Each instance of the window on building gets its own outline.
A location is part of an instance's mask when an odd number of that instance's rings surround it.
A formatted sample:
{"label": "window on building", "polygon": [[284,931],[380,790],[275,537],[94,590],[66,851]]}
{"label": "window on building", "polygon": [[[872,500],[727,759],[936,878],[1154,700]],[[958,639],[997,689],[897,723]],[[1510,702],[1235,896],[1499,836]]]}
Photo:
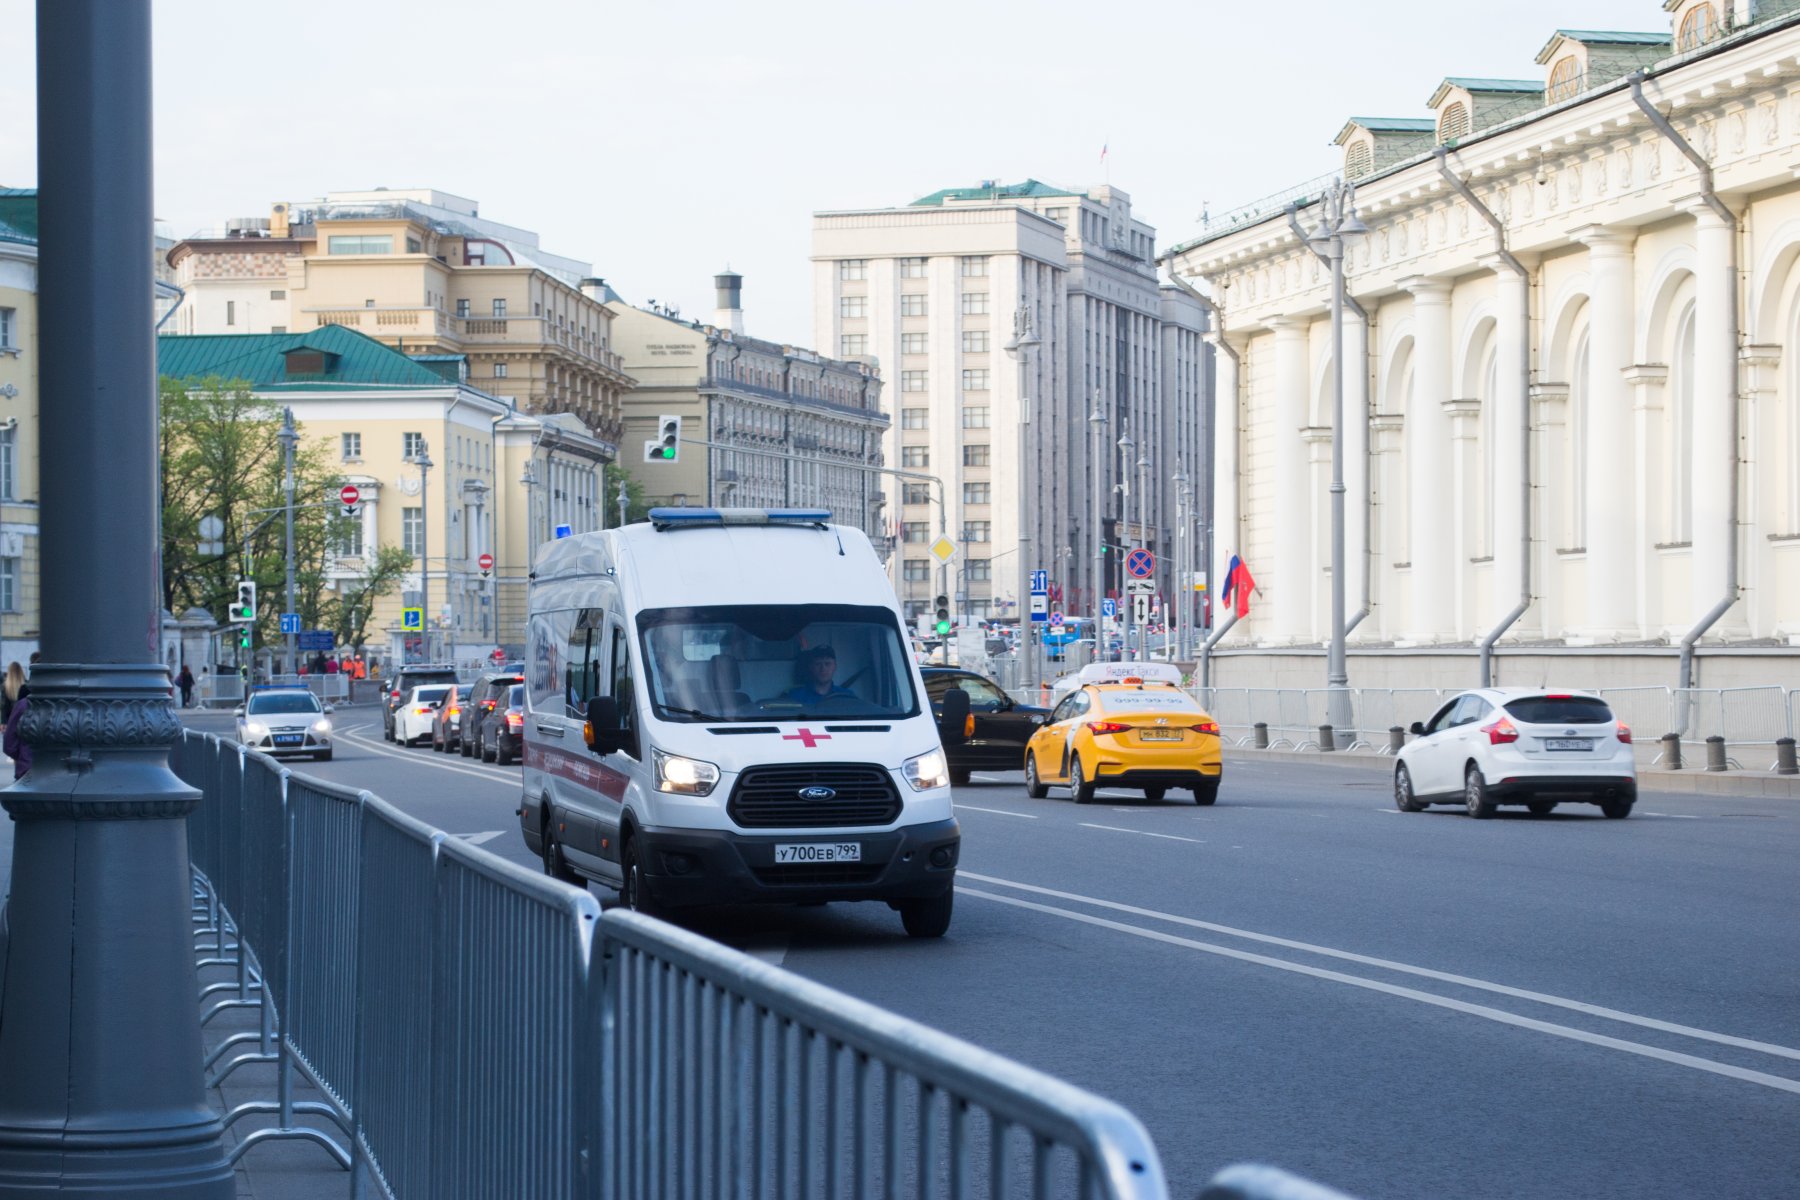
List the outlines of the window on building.
{"label": "window on building", "polygon": [[1068,215],[1069,211],[1067,207],[1052,207],[1045,210],[1045,215],[1051,220],[1066,224],[1068,219]]}
{"label": "window on building", "polygon": [[1717,38],[1723,31],[1719,21],[1717,11],[1711,3],[1702,3],[1689,10],[1682,19],[1676,41],[1676,51],[1681,52],[1697,48]]}
{"label": "window on building", "polygon": [[16,309],[9,307],[0,307],[0,350],[6,350],[15,351],[19,349],[16,339]]}
{"label": "window on building", "polygon": [[964,521],[962,529],[962,542],[967,543],[985,543],[991,541],[991,521]]}
{"label": "window on building", "polygon": [[931,502],[930,485],[922,483],[904,482],[902,490],[902,504],[927,504]]}
{"label": "window on building", "polygon": [[1347,147],[1345,158],[1345,176],[1349,179],[1361,178],[1372,172],[1373,168],[1372,148],[1366,140],[1355,140]]}
{"label": "window on building", "polygon": [[989,311],[989,294],[985,292],[964,292],[961,297],[961,311],[963,315],[986,315]]}
{"label": "window on building", "polygon": [[1558,60],[1554,65],[1548,79],[1545,98],[1547,104],[1553,104],[1570,98],[1580,93],[1584,77],[1578,57],[1571,53]]}
{"label": "window on building", "polygon": [[963,503],[968,504],[991,504],[991,482],[966,482],[963,486]]}
{"label": "window on building", "polygon": [[901,428],[906,429],[924,429],[928,427],[928,409],[924,407],[910,407],[902,409],[902,419]]}
{"label": "window on building", "polygon": [[495,298],[492,302],[492,316],[496,318],[505,318],[507,315],[507,300],[504,298]]}
{"label": "window on building", "polygon": [[286,325],[272,325],[270,332],[274,334],[284,334],[288,332]]}
{"label": "window on building", "polygon": [[360,432],[342,432],[341,437],[341,458],[347,462],[358,461],[361,457],[361,437]]}
{"label": "window on building", "polygon": [[901,391],[906,392],[924,392],[928,390],[928,372],[921,370],[913,370],[901,372]]}
{"label": "window on building", "polygon": [[17,557],[2,557],[0,561],[0,611],[11,613],[20,611],[19,604],[21,559]]}
{"label": "window on building", "polygon": [[457,318],[468,318],[470,315],[470,300],[466,298],[461,298],[456,301],[455,309]]}
{"label": "window on building", "polygon": [[13,427],[0,430],[0,500],[12,501],[17,499],[17,485],[16,481],[17,467],[17,428]]}
{"label": "window on building", "polygon": [[867,259],[847,259],[838,261],[838,276],[840,280],[865,280],[867,276]]}
{"label": "window on building", "polygon": [[901,295],[901,316],[906,317],[924,317],[928,315],[927,296],[923,293],[909,293]]}
{"label": "window on building", "polygon": [[962,408],[962,429],[984,429],[990,427],[990,408],[986,405],[970,405]]}
{"label": "window on building", "polygon": [[960,260],[960,275],[965,278],[984,277],[988,275],[988,256],[963,256]]}
{"label": "window on building", "polygon": [[417,254],[422,253],[422,245],[421,240],[415,237],[409,236],[406,239],[406,252],[409,254]]}
{"label": "window on building", "polygon": [[990,371],[985,368],[969,368],[962,371],[962,386],[965,391],[988,391],[990,386]]}
{"label": "window on building", "polygon": [[506,378],[509,374],[509,364],[505,362],[497,362],[493,364],[493,374],[495,378]]}
{"label": "window on building", "polygon": [[274,301],[286,300],[286,289],[272,289],[270,292],[270,299]]}
{"label": "window on building", "polygon": [[928,582],[930,578],[931,566],[929,559],[904,559],[903,577],[906,582]]}
{"label": "window on building", "polygon": [[929,451],[927,447],[919,446],[901,447],[902,467],[921,468],[930,466]]}
{"label": "window on building", "polygon": [[348,518],[340,516],[334,519],[333,553],[339,558],[361,558],[364,554],[364,533],[363,522],[360,517]]}
{"label": "window on building", "polygon": [[1438,141],[1442,143],[1448,143],[1467,135],[1470,129],[1470,115],[1468,107],[1459,100],[1446,106],[1439,116]]}
{"label": "window on building", "polygon": [[902,523],[902,541],[906,543],[919,544],[925,544],[929,537],[927,521],[911,521]]}
{"label": "window on building", "polygon": [[840,317],[845,318],[857,319],[867,317],[867,298],[862,296],[845,296],[840,298]]}
{"label": "window on building", "polygon": [[926,278],[928,259],[924,257],[906,257],[900,259],[900,277],[905,278]]}
{"label": "window on building", "polygon": [[226,304],[225,325],[230,326],[235,325],[235,301],[227,300]]}
{"label": "window on building", "polygon": [[868,338],[866,334],[845,334],[840,336],[840,356],[845,358],[862,357],[868,354]]}
{"label": "window on building", "polygon": [[989,332],[985,330],[965,330],[962,334],[962,348],[965,353],[989,353]]}
{"label": "window on building", "polygon": [[404,432],[403,437],[403,456],[408,460],[415,459],[421,455],[425,448],[424,435],[420,432]]}
{"label": "window on building", "polygon": [[391,235],[330,235],[328,239],[328,254],[334,255],[377,254],[391,254],[393,250],[393,239]]}
{"label": "window on building", "polygon": [[924,332],[910,332],[902,334],[901,341],[901,349],[903,354],[928,354],[928,334]]}
{"label": "window on building", "polygon": [[965,562],[965,576],[968,581],[975,582],[990,582],[992,578],[992,560],[971,558]]}
{"label": "window on building", "polygon": [[422,559],[424,555],[423,538],[424,530],[423,507],[413,506],[402,508],[402,548],[416,559]]}
{"label": "window on building", "polygon": [[990,465],[990,446],[985,444],[972,444],[963,446],[963,465],[967,467],[985,467]]}

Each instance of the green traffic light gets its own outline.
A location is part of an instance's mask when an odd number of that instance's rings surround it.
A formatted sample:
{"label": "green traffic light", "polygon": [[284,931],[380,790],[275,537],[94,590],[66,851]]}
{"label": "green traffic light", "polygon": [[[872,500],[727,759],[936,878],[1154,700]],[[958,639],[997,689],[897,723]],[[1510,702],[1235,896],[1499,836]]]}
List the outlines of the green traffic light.
{"label": "green traffic light", "polygon": [[670,460],[674,459],[676,451],[671,447],[664,447],[661,452],[663,458]]}
{"label": "green traffic light", "polygon": [[950,622],[946,620],[939,620],[936,624],[936,632],[941,635],[947,634],[951,628]]}

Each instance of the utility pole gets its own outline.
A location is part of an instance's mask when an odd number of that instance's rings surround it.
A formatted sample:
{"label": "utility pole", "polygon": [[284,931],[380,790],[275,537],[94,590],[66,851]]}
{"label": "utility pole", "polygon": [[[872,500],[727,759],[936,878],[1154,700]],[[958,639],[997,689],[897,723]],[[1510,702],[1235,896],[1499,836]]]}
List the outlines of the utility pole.
{"label": "utility pole", "polygon": [[1033,566],[1030,553],[1032,540],[1030,529],[1035,520],[1032,498],[1031,478],[1035,453],[1029,436],[1031,413],[1028,392],[1028,367],[1027,352],[1042,345],[1032,328],[1031,310],[1022,303],[1015,313],[1014,338],[1005,348],[1018,362],[1019,526],[1017,576],[1018,654],[1021,667],[1021,684],[1035,694],[1038,682],[1030,607],[1030,583]]}
{"label": "utility pole", "polygon": [[[1136,446],[1129,432],[1127,419],[1122,418],[1122,434],[1117,444],[1120,454],[1119,488],[1122,494],[1121,513],[1124,525],[1124,535],[1121,540],[1125,560],[1129,561],[1130,550],[1135,549],[1135,526],[1132,520],[1131,453]],[[1134,622],[1133,610],[1135,603],[1133,595],[1128,592],[1120,598],[1122,610],[1119,617],[1122,630],[1121,661],[1128,661]],[[1128,589],[1130,585],[1122,564],[1120,576],[1122,587]]]}
{"label": "utility pole", "polygon": [[1175,536],[1173,550],[1173,587],[1171,591],[1171,617],[1169,638],[1172,646],[1170,661],[1184,660],[1186,656],[1186,636],[1188,623],[1185,619],[1190,592],[1187,587],[1186,564],[1192,550],[1192,541],[1189,536],[1188,519],[1188,480],[1182,460],[1178,456],[1176,471],[1171,480],[1176,484],[1176,507]]}
{"label": "utility pole", "polygon": [[617,500],[620,528],[627,524],[628,497],[625,479],[621,476]]}
{"label": "utility pole", "polygon": [[1102,613],[1105,582],[1104,540],[1102,526],[1102,498],[1104,490],[1105,456],[1103,442],[1106,418],[1102,408],[1102,391],[1097,388],[1094,395],[1094,407],[1089,418],[1091,437],[1090,465],[1092,474],[1091,517],[1094,573],[1093,584],[1094,661],[1102,661],[1105,642]]}
{"label": "utility pole", "polygon": [[187,823],[202,796],[169,770],[169,748],[183,736],[158,652],[157,375],[150,246],[153,234],[151,28],[150,0],[40,0],[35,9],[40,250],[49,269],[39,279],[41,529],[46,552],[40,565],[42,654],[20,732],[35,753],[32,770],[0,795],[15,828],[4,996],[0,1001],[0,1198],[80,1193],[84,1197],[228,1199],[237,1193],[221,1127],[203,1085]]}
{"label": "utility pole", "polygon": [[428,472],[434,465],[429,455],[427,442],[421,437],[418,450],[411,460],[420,471],[420,594],[422,661],[428,663],[433,661],[431,643],[432,619],[429,597],[429,552],[428,530],[429,514],[428,491]]}
{"label": "utility pole", "polygon": [[[1147,472],[1150,465],[1147,455],[1147,438],[1146,445],[1140,448],[1137,462],[1138,474],[1137,524],[1139,545],[1146,548],[1149,540],[1145,529],[1149,512],[1150,493],[1147,484]],[[1149,636],[1148,619],[1138,631],[1140,661],[1150,660],[1148,641]],[[1148,614],[1148,602],[1146,602],[1146,619]]]}
{"label": "utility pole", "polygon": [[[285,552],[285,613],[296,612],[296,574],[294,544],[294,516],[295,494],[294,457],[299,435],[295,426],[291,407],[283,407],[283,426],[277,435],[282,447],[284,460]],[[297,674],[297,635],[291,631],[285,634],[286,674],[292,676]]]}

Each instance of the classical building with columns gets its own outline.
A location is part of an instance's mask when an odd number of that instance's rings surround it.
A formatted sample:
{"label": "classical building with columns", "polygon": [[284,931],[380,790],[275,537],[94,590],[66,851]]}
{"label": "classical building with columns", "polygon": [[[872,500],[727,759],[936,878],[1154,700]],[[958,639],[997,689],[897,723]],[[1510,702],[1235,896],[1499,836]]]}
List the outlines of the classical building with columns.
{"label": "classical building with columns", "polygon": [[[1486,644],[1497,683],[1677,684],[1683,644],[1693,647],[1703,685],[1800,682],[1800,292],[1800,14],[1792,0],[1667,0],[1663,25],[1647,32],[1554,31],[1539,54],[1537,78],[1421,80],[1430,117],[1350,119],[1337,138],[1366,233],[1347,252],[1345,439],[1348,603],[1353,686],[1473,685]],[[1167,259],[1216,303],[1221,318],[1214,493],[1215,565],[1242,554],[1259,584],[1250,615],[1219,642],[1218,681],[1322,687],[1331,616],[1330,458],[1334,423],[1328,269],[1309,244],[1323,180],[1222,217]]]}

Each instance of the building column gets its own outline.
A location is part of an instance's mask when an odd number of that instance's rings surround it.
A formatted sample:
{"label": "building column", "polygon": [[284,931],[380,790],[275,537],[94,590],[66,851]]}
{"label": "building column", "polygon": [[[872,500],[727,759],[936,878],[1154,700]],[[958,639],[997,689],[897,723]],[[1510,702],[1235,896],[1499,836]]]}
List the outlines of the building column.
{"label": "building column", "polygon": [[1529,280],[1500,263],[1490,263],[1496,271],[1496,387],[1488,402],[1492,405],[1493,471],[1488,502],[1493,506],[1493,540],[1490,550],[1493,562],[1493,611],[1496,622],[1512,611],[1522,594],[1521,584],[1526,568],[1526,509],[1521,497],[1530,482],[1524,477],[1527,434],[1525,428],[1529,381],[1526,367],[1529,351]]}
{"label": "building column", "polygon": [[1348,310],[1345,315],[1344,414],[1344,475],[1346,488],[1345,583],[1347,615],[1352,619],[1369,591],[1366,582],[1370,570],[1369,511],[1372,502],[1371,455],[1371,413],[1368,401],[1369,375],[1368,326]]}
{"label": "building column", "polygon": [[[1731,407],[1738,404],[1737,282],[1733,266],[1735,229],[1704,204],[1695,204],[1696,296],[1694,391],[1692,398],[1691,551],[1691,621],[1701,619],[1726,593],[1727,548],[1741,533],[1731,518],[1733,490],[1739,488],[1739,447],[1731,442]],[[1741,624],[1741,611],[1727,620]]]}
{"label": "building column", "polygon": [[1274,506],[1271,542],[1273,546],[1271,622],[1264,640],[1283,642],[1304,640],[1309,634],[1310,593],[1317,582],[1310,577],[1312,519],[1308,510],[1307,453],[1301,430],[1308,424],[1308,321],[1284,316],[1270,322],[1275,332],[1274,344],[1272,440],[1274,448]]}
{"label": "building column", "polygon": [[1740,636],[1756,631],[1757,637],[1779,634],[1778,626],[1786,608],[1780,593],[1772,588],[1771,539],[1789,531],[1784,521],[1784,492],[1800,484],[1785,448],[1792,446],[1791,415],[1784,420],[1780,400],[1782,345],[1745,345],[1739,354],[1743,384],[1742,414],[1744,425],[1739,443],[1743,461],[1742,504],[1739,519],[1745,553],[1740,565],[1740,581],[1746,592],[1746,603],[1726,615],[1724,624],[1735,625]]}
{"label": "building column", "polygon": [[1431,642],[1451,639],[1456,627],[1453,611],[1454,508],[1447,502],[1452,488],[1450,428],[1443,404],[1451,395],[1450,283],[1442,280],[1414,277],[1401,282],[1414,298],[1414,380],[1410,411],[1406,415],[1406,448],[1410,526],[1408,544],[1412,601],[1407,641]]}
{"label": "building column", "polygon": [[[1468,639],[1481,623],[1479,607],[1468,584],[1472,573],[1473,544],[1471,534],[1479,499],[1466,486],[1453,486],[1444,501],[1451,510],[1451,591],[1456,637]],[[1482,401],[1473,397],[1445,400],[1441,406],[1452,438],[1447,447],[1456,481],[1481,479],[1481,465],[1478,460]],[[1494,493],[1489,480],[1490,504]]]}
{"label": "building column", "polygon": [[[1225,585],[1226,571],[1232,555],[1242,555],[1240,520],[1240,429],[1241,407],[1240,358],[1248,350],[1246,342],[1222,348],[1215,358],[1215,381],[1212,501],[1213,561],[1208,567],[1208,598],[1214,607],[1213,620],[1215,629],[1224,617],[1220,599]],[[1215,344],[1226,340],[1222,333],[1212,337]]]}
{"label": "building column", "polygon": [[1662,488],[1663,434],[1665,387],[1670,368],[1662,364],[1637,364],[1627,369],[1624,377],[1633,394],[1632,417],[1636,445],[1643,469],[1637,470],[1634,485],[1633,577],[1638,623],[1646,636],[1654,637],[1670,618],[1661,599],[1661,552],[1656,544],[1662,526],[1657,516],[1667,503],[1659,494]]}
{"label": "building column", "polygon": [[1563,584],[1564,564],[1557,553],[1558,523],[1570,498],[1563,491],[1562,483],[1570,474],[1564,455],[1571,385],[1563,382],[1534,383],[1530,392],[1535,442],[1532,452],[1534,494],[1553,497],[1555,504],[1538,504],[1534,515],[1532,576],[1534,593],[1538,600],[1534,610],[1524,618],[1540,638],[1562,637],[1569,623],[1571,600]]}
{"label": "building column", "polygon": [[1390,511],[1399,492],[1404,466],[1403,458],[1405,417],[1397,413],[1371,413],[1368,424],[1371,456],[1371,480],[1366,499],[1374,510],[1372,515],[1376,538],[1375,551],[1384,570],[1376,570],[1377,558],[1371,554],[1367,567],[1373,574],[1370,591],[1371,614],[1364,624],[1369,640],[1397,640],[1404,630],[1403,607],[1404,586],[1394,572],[1396,524]]}
{"label": "building column", "polygon": [[1587,609],[1578,625],[1587,636],[1609,641],[1639,636],[1633,597],[1620,583],[1632,577],[1633,485],[1636,455],[1633,447],[1630,388],[1623,373],[1633,364],[1634,232],[1592,225],[1571,234],[1588,246],[1590,285],[1589,377],[1586,392],[1584,478],[1586,521],[1584,533]]}

